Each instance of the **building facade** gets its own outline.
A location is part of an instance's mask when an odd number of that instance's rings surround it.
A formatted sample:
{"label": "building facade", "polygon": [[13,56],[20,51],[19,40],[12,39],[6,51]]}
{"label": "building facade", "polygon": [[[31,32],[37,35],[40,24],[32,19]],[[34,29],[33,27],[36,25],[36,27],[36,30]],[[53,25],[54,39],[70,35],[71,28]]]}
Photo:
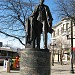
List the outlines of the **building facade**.
{"label": "building facade", "polygon": [[[67,54],[68,55],[68,59],[69,59],[71,50],[71,23],[73,27],[73,38],[75,38],[75,26],[73,22],[70,18],[63,18],[60,22],[53,26],[54,32],[52,34],[51,42],[52,44],[56,44],[56,47],[55,45],[54,50],[55,54],[61,55],[59,56],[61,57],[57,56],[59,57],[57,58],[61,60],[60,58],[62,58],[64,54]],[[75,39],[73,39],[73,52],[75,49]],[[67,37],[68,34],[68,39]],[[57,59],[56,57],[55,59]],[[75,59],[75,58],[74,57],[74,59]],[[60,60],[58,60],[58,61],[59,61]]]}

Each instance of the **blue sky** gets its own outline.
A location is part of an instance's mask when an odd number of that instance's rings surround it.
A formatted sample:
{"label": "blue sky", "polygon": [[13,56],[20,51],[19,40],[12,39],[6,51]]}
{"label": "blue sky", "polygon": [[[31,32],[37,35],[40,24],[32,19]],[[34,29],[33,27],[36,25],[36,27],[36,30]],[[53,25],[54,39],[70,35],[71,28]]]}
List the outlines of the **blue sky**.
{"label": "blue sky", "polygon": [[[45,4],[48,6],[49,6],[51,12],[54,20],[53,21],[53,25],[55,25],[58,21],[56,14],[53,10],[56,8],[55,1],[57,0],[45,0]],[[9,41],[12,39],[10,38],[8,38],[3,35],[0,34],[0,41],[4,43],[4,44],[8,44],[18,47],[20,44],[21,48],[23,47],[17,40],[13,41]],[[50,42],[50,38],[51,38],[50,34],[48,34],[48,44]],[[43,42],[43,38],[42,41]],[[43,45],[43,43],[41,44]],[[16,43],[15,44],[15,42],[16,42]]]}
{"label": "blue sky", "polygon": [[45,5],[49,6],[53,19],[53,25],[55,25],[58,21],[59,23],[59,20],[57,16],[55,11],[54,11],[56,8],[56,4],[54,3],[58,0],[45,0],[45,3],[43,4],[47,4]]}

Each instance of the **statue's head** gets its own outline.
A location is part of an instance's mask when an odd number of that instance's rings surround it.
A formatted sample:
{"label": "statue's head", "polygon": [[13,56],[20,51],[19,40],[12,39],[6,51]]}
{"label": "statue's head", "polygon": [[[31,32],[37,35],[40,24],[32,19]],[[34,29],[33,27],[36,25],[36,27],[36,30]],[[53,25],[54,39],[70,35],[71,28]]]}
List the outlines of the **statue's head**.
{"label": "statue's head", "polygon": [[40,4],[43,4],[44,2],[44,0],[40,0]]}

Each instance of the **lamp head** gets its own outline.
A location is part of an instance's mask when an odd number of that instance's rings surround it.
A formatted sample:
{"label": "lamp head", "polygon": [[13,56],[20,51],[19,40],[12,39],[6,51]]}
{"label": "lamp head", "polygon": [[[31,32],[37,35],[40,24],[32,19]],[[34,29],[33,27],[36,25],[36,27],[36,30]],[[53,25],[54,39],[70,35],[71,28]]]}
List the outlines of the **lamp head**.
{"label": "lamp head", "polygon": [[67,37],[68,40],[69,35],[66,35]]}

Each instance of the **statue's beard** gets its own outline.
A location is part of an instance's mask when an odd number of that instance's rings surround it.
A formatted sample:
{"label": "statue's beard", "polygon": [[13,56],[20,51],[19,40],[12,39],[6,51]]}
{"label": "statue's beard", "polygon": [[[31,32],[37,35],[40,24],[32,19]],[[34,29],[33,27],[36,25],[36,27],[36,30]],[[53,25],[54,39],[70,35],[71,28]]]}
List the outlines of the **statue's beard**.
{"label": "statue's beard", "polygon": [[42,3],[44,2],[40,2],[40,5],[44,4]]}

